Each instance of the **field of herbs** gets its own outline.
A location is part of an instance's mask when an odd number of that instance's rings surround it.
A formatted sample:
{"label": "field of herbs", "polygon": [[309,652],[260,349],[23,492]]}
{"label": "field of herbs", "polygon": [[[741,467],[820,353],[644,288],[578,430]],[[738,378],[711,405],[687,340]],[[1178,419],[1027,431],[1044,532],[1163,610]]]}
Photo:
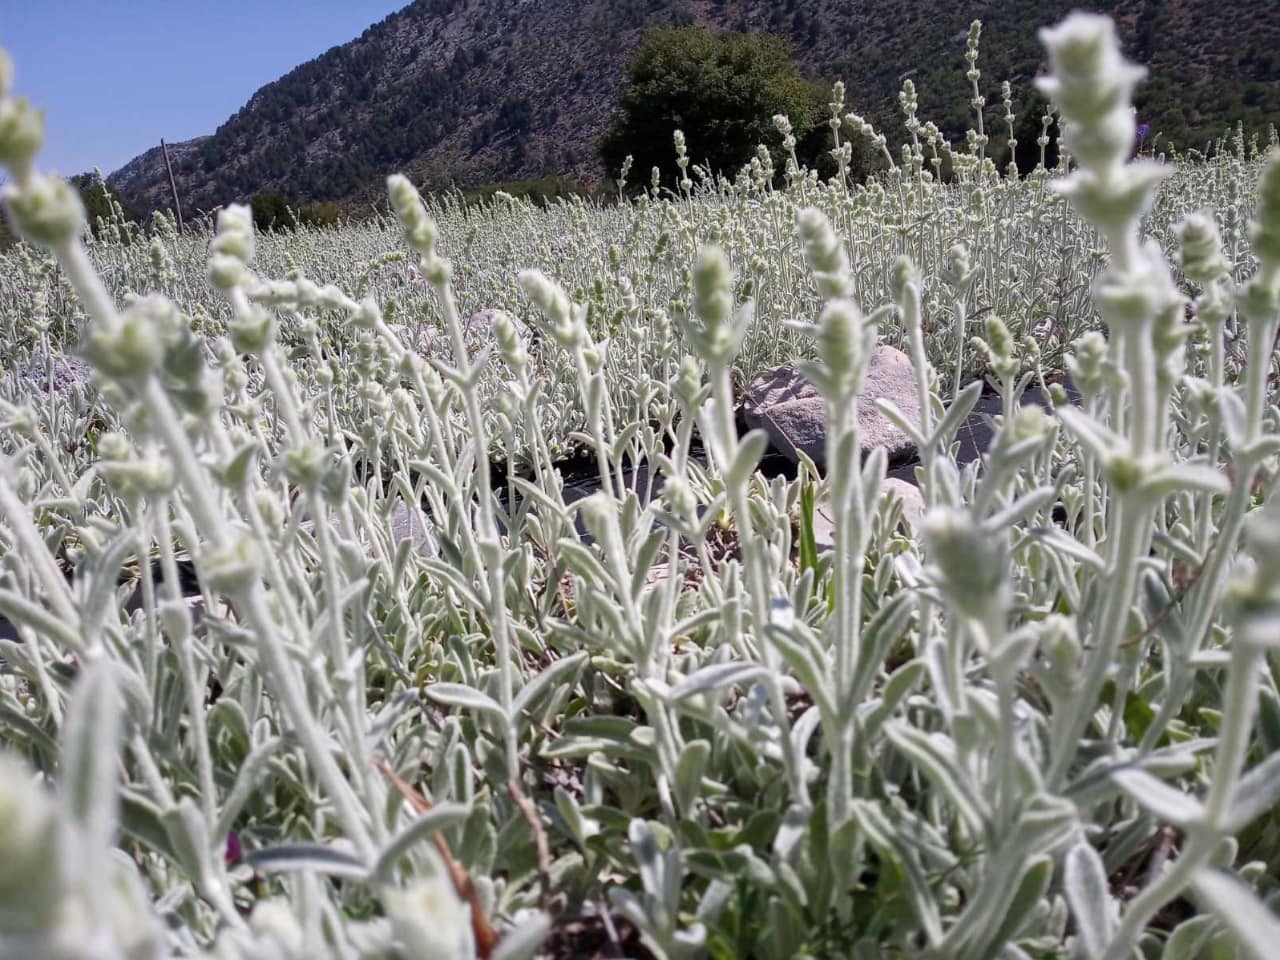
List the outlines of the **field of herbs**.
{"label": "field of herbs", "polygon": [[[833,179],[795,167],[788,123],[736,179],[710,178],[676,134],[674,192],[657,187],[619,203],[422,200],[404,177],[389,178],[390,217],[255,237],[248,209],[228,206],[207,229],[86,222],[74,190],[37,167],[42,127],[0,53],[0,156],[6,214],[25,240],[0,261],[0,958],[696,958],[1268,958],[1280,953],[1280,511],[1274,346],[1280,322],[1280,151],[1236,134],[1204,157],[1136,157],[1131,94],[1142,73],[1122,59],[1110,21],[1078,13],[1043,34],[1052,70],[1040,82],[1062,120],[1064,165],[1019,180],[987,158],[984,123],[1014,124],[1014,101],[990,108],[980,98],[977,24],[966,57],[976,117],[965,149],[951,148],[902,91],[908,142],[896,153],[832,92]],[[827,403],[827,465],[777,477],[759,472],[766,436],[739,428],[737,406],[747,381],[777,363],[797,363]],[[884,486],[884,451],[860,457],[859,390],[875,344],[900,346],[916,366],[920,422],[884,408],[916,442],[924,519],[912,526]],[[987,383],[1001,398],[993,439],[982,460],[958,467],[955,440]],[[892,172],[854,187],[843,173],[856,137],[883,149]],[[817,548],[818,514],[833,519],[831,549]]]}

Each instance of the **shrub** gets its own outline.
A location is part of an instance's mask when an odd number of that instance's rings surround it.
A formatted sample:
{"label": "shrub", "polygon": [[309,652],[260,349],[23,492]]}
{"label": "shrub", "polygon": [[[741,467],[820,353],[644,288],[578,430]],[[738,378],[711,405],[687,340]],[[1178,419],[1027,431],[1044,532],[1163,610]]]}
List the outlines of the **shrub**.
{"label": "shrub", "polygon": [[758,144],[771,141],[769,117],[786,114],[803,139],[820,121],[821,93],[790,61],[788,42],[772,36],[718,33],[696,26],[652,28],[631,55],[627,65],[627,83],[619,99],[618,117],[600,142],[601,156],[610,175],[616,175],[628,155],[632,156],[642,186],[652,168],[669,169],[671,136],[675,130],[683,130],[695,163],[702,165],[712,174],[731,174],[750,159]]}

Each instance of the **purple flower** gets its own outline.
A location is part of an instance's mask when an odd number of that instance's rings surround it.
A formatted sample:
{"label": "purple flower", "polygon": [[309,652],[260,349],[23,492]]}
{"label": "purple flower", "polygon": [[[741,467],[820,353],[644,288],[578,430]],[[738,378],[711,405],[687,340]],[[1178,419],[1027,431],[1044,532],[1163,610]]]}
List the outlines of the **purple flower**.
{"label": "purple flower", "polygon": [[1136,133],[1139,144],[1142,144],[1149,135],[1151,131],[1150,125],[1144,122],[1138,125],[1136,129]]}
{"label": "purple flower", "polygon": [[225,854],[226,862],[230,865],[237,863],[241,858],[243,854],[243,848],[240,840],[235,832],[229,832],[226,839]]}

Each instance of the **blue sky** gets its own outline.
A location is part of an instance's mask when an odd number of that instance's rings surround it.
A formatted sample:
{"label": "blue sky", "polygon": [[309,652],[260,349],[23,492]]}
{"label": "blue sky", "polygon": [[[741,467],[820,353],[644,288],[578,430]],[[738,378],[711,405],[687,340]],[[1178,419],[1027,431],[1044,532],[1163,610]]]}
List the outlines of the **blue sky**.
{"label": "blue sky", "polygon": [[47,140],[39,165],[69,176],[98,166],[107,174],[164,138],[173,142],[212,132],[258,89],[295,66],[359,35],[364,29],[407,4],[408,0],[202,0],[0,0],[0,42],[16,63],[16,91],[46,110]]}

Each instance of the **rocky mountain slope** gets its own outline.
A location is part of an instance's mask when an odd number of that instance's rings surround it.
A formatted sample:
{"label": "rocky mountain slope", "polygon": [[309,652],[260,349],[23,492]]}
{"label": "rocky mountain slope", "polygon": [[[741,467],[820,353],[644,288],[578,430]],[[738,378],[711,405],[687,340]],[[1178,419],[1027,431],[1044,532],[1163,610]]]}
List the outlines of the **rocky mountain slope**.
{"label": "rocky mountain slope", "polygon": [[[1035,30],[1081,5],[1071,0],[979,0],[965,4],[927,0],[603,0],[419,0],[265,87],[211,135],[171,146],[180,194],[187,209],[207,209],[260,192],[279,192],[295,200],[330,199],[357,206],[377,200],[385,174],[401,169],[427,188],[462,187],[557,174],[592,183],[603,177],[594,142],[607,126],[623,77],[625,56],[649,25],[693,22],[740,31],[769,31],[794,40],[796,61],[814,78],[847,82],[848,107],[890,126],[891,142],[897,136],[896,95],[904,78],[911,76],[920,92],[921,114],[961,137],[968,120],[963,54],[969,20],[983,18],[982,84],[989,101],[988,127],[996,123],[1000,80],[1012,80],[1016,109],[1028,104],[1041,57]],[[1138,99],[1142,118],[1183,145],[1203,144],[1238,120],[1257,131],[1280,118],[1280,7],[1272,0],[1113,0],[1088,5],[1117,17],[1131,57],[1151,66],[1151,78]],[[167,206],[169,186],[158,146],[116,171],[109,179],[137,208]]]}

